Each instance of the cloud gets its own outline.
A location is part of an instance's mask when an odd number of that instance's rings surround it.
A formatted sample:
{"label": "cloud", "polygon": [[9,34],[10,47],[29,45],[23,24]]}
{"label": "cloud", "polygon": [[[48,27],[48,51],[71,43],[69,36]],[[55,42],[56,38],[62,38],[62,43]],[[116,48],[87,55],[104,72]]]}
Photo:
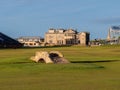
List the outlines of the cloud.
{"label": "cloud", "polygon": [[113,24],[120,23],[120,17],[111,17],[113,18],[109,18],[99,19],[94,22],[96,22],[102,24]]}

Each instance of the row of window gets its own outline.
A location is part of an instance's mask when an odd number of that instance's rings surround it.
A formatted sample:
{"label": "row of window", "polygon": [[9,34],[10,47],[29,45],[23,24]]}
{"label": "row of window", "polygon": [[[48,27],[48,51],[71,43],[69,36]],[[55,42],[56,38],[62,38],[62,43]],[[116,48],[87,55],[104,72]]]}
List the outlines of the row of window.
{"label": "row of window", "polygon": [[[75,44],[76,42],[77,41],[73,39],[69,39],[65,41],[65,42],[64,44],[63,40],[58,40],[57,43],[58,45],[67,44]],[[55,42],[53,40],[49,40],[49,43],[52,44]]]}
{"label": "row of window", "polygon": [[[76,36],[72,34],[65,34],[65,37],[70,37],[75,38]],[[55,36],[54,35],[50,35],[47,37],[51,38],[55,38]],[[57,35],[58,38],[64,38],[64,36],[62,35]]]}
{"label": "row of window", "polygon": [[39,44],[37,43],[24,43],[25,46],[37,46]]}

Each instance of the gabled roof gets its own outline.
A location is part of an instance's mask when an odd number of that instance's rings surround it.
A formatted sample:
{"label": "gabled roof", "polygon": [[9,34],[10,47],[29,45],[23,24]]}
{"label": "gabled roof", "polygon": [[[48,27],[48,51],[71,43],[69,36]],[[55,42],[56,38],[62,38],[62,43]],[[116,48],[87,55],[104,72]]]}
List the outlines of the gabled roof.
{"label": "gabled roof", "polygon": [[66,33],[72,33],[77,34],[78,32],[77,31],[72,29],[69,29],[64,32]]}
{"label": "gabled roof", "polygon": [[86,34],[90,34],[90,32],[87,32],[83,31],[85,32],[80,32],[77,34],[85,33]]}

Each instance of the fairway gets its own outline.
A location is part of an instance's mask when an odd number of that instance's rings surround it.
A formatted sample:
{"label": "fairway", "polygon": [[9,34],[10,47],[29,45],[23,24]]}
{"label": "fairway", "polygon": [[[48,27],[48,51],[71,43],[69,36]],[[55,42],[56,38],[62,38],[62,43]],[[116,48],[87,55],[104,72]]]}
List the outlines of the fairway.
{"label": "fairway", "polygon": [[[0,90],[120,90],[120,46],[114,45],[116,46],[107,46],[89,47],[77,46],[61,47],[33,48],[13,49],[0,49]],[[54,64],[36,63],[30,60],[30,57],[35,55],[36,50],[37,51],[59,51],[63,53],[65,58],[67,59],[72,63],[68,64]]]}

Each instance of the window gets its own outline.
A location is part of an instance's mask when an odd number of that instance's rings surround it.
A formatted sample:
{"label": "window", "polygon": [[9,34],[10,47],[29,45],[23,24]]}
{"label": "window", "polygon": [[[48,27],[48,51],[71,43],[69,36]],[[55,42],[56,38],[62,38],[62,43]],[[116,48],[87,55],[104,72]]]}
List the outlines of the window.
{"label": "window", "polygon": [[29,43],[30,46],[34,45],[32,44],[34,43]]}
{"label": "window", "polygon": [[53,43],[52,40],[49,40],[49,43]]}
{"label": "window", "polygon": [[53,38],[54,37],[50,35],[49,38]]}
{"label": "window", "polygon": [[58,40],[57,43],[57,44],[62,45],[63,43],[63,41],[62,40]]}

